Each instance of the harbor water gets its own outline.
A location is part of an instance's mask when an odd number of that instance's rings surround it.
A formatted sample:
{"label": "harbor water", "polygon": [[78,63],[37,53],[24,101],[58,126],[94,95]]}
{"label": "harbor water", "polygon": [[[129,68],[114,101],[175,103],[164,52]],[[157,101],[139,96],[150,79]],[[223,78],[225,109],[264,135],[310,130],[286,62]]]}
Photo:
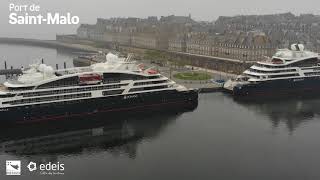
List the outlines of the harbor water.
{"label": "harbor water", "polygon": [[[320,163],[320,142],[318,138],[320,134],[320,98],[296,98],[272,100],[239,101],[234,99],[229,95],[220,92],[200,94],[197,109],[185,112],[154,114],[147,113],[133,117],[123,117],[115,118],[90,116],[81,118],[81,122],[73,120],[61,123],[57,122],[53,125],[44,125],[40,127],[36,125],[27,125],[0,130],[0,164],[4,165],[6,160],[21,160],[22,171],[21,176],[26,180],[47,179],[108,179],[117,180],[128,179],[132,180],[169,179],[202,179],[237,180],[242,179],[277,180],[289,179],[293,180],[310,179],[320,179],[320,173],[318,169]],[[44,58],[47,63],[52,65],[59,64],[62,68],[65,61],[71,66],[73,54],[69,52],[60,52],[54,49],[9,45],[0,45],[1,57],[7,60],[8,64],[15,66],[27,65],[35,58]],[[64,174],[47,175],[41,174],[37,171],[29,173],[27,166],[30,161],[38,163],[64,163]],[[0,166],[0,179],[12,179],[5,175],[5,166]]]}

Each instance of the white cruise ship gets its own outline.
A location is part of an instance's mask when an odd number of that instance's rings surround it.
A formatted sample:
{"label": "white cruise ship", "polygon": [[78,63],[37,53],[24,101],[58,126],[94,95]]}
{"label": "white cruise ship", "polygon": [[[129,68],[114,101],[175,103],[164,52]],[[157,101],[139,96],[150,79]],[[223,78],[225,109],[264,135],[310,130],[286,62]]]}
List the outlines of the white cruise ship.
{"label": "white cruise ship", "polygon": [[108,55],[106,62],[94,64],[88,67],[84,67],[56,70],[51,67],[44,64],[33,64],[28,68],[23,70],[23,74],[16,79],[6,81],[0,88],[0,111],[1,121],[6,123],[15,122],[33,122],[47,120],[58,119],[64,117],[82,116],[86,114],[105,113],[113,114],[122,112],[142,110],[169,110],[194,106],[198,100],[198,90],[194,89],[188,89],[176,83],[152,69],[142,69],[134,62],[123,58],[119,58],[114,55]]}
{"label": "white cruise ship", "polygon": [[320,73],[319,54],[314,52],[304,50],[304,46],[301,44],[293,44],[290,49],[279,49],[273,57],[268,59],[265,61],[258,62],[245,71],[235,79],[231,79],[224,84],[224,88],[236,96],[253,96],[258,95],[265,96],[284,95],[303,94],[318,93],[320,90]]}

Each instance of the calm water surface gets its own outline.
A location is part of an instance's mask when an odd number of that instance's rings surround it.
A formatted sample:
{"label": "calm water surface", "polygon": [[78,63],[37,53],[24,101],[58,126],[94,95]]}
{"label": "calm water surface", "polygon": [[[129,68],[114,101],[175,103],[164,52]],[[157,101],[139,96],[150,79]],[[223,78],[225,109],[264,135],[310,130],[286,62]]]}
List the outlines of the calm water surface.
{"label": "calm water surface", "polygon": [[19,68],[22,66],[26,67],[30,64],[38,62],[41,62],[41,59],[44,59],[45,63],[55,67],[55,64],[59,64],[59,65],[62,69],[63,65],[63,62],[67,62],[67,67],[73,66],[72,63],[72,57],[76,56],[73,52],[65,50],[59,50],[47,48],[43,48],[34,46],[13,45],[1,44],[0,42],[0,68],[3,69],[4,67],[4,61],[7,61],[8,67],[12,66],[15,68]]}
{"label": "calm water surface", "polygon": [[[0,133],[0,165],[0,179],[21,179],[21,177],[9,178],[5,174],[5,160],[22,160],[22,179],[110,179],[114,180],[127,179],[145,180],[156,179],[162,180],[167,179],[227,179],[255,179],[277,179],[281,180],[286,179],[320,179],[320,152],[320,123],[319,119],[320,107],[320,98],[290,99],[283,99],[275,101],[246,102],[236,101],[231,97],[222,93],[200,94],[198,107],[192,111],[186,112],[166,114],[147,114],[134,117],[121,117],[113,119],[105,116],[99,117],[82,117],[81,121],[66,121],[52,125],[40,125],[3,129]],[[0,45],[1,56],[6,57],[11,64],[18,65],[22,63],[28,64],[34,57],[45,57],[54,64],[56,58],[58,63],[70,58],[69,54],[60,54],[56,50],[31,47],[6,46]],[[26,167],[30,161],[41,163],[65,163],[64,175],[40,175],[39,171],[29,172]],[[2,146],[9,143],[13,146]],[[19,54],[16,49],[20,50]]]}

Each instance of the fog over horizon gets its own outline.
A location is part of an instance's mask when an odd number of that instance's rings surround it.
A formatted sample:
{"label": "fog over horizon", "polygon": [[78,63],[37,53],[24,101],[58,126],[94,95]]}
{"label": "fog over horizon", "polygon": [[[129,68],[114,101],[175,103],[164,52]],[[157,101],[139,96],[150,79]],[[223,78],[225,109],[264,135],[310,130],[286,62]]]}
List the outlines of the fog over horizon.
{"label": "fog over horizon", "polygon": [[68,12],[80,17],[80,23],[88,23],[92,24],[96,22],[96,18],[125,17],[133,17],[144,18],[150,16],[158,16],[158,17],[171,15],[186,16],[190,14],[194,20],[201,21],[214,21],[220,16],[251,15],[274,14],[290,12],[296,15],[305,14],[320,14],[320,1],[309,0],[299,1],[285,0],[281,1],[275,0],[243,0],[239,1],[231,0],[199,0],[195,1],[171,0],[138,0],[134,1],[130,0],[92,0],[88,1],[70,0],[2,0],[0,3],[0,37],[21,37],[45,39],[53,39],[56,34],[67,34],[74,33],[78,25],[9,25],[8,20],[10,3],[21,4],[37,4],[41,6],[41,14],[48,12],[65,14]]}

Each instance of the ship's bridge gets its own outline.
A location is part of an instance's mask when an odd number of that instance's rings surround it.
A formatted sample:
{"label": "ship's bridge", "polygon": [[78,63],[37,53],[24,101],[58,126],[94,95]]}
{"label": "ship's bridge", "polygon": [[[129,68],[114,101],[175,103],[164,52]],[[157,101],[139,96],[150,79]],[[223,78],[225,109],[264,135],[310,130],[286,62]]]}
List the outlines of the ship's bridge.
{"label": "ship's bridge", "polygon": [[306,62],[306,64],[310,63],[307,61],[317,62],[319,57],[319,54],[314,52],[304,50],[304,46],[301,44],[293,44],[292,46],[291,44],[291,49],[280,49],[270,58],[265,61],[261,61],[257,63],[263,66],[270,67],[283,67],[289,65]]}
{"label": "ship's bridge", "polygon": [[276,52],[276,54],[272,57],[273,61],[275,59],[280,59],[286,61],[291,61],[301,59],[305,59],[318,56],[318,54],[313,52],[307,51],[295,51],[287,49],[281,49]]}

